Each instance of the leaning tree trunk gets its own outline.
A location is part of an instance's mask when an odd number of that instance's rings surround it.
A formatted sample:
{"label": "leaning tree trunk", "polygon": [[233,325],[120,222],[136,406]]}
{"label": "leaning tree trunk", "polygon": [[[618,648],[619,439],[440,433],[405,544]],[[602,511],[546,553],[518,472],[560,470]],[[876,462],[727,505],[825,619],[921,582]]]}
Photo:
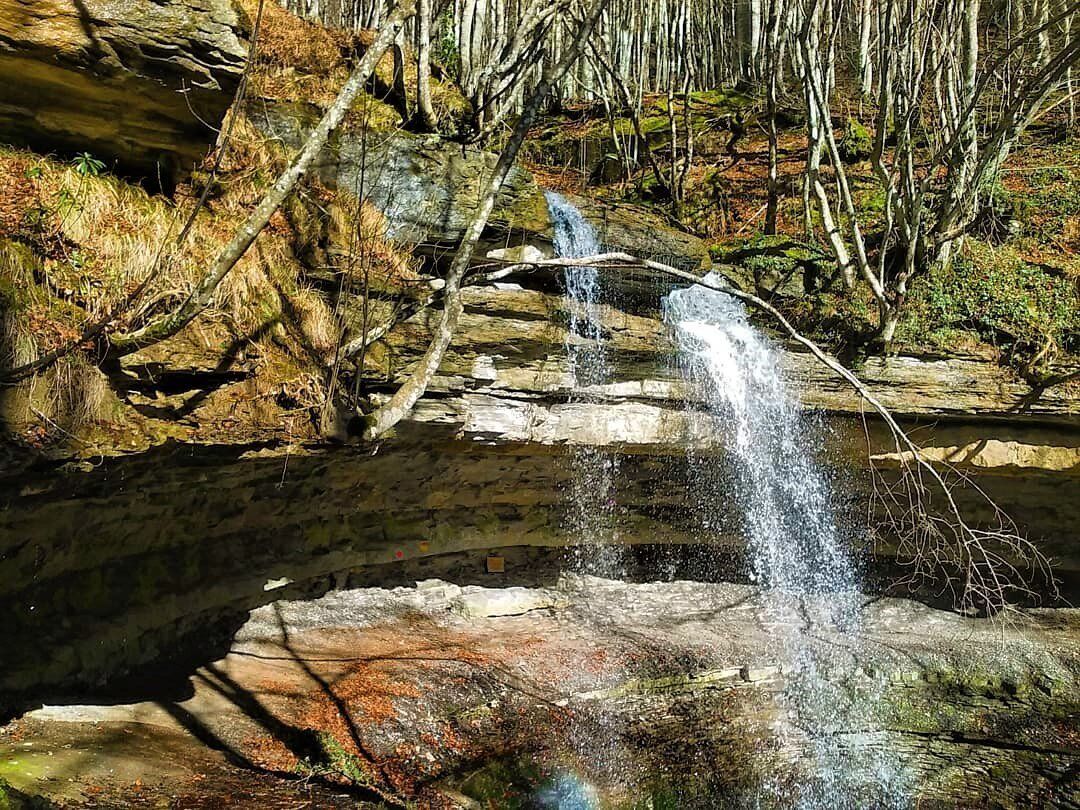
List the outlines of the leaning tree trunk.
{"label": "leaning tree trunk", "polygon": [[411,118],[407,84],[405,78],[406,55],[403,33],[400,29],[391,47],[393,66],[392,93],[394,105],[397,109],[403,123],[407,123]]}
{"label": "leaning tree trunk", "polygon": [[461,287],[477,244],[494,206],[496,197],[516,159],[518,152],[537,113],[555,85],[577,59],[609,0],[595,0],[590,12],[581,24],[574,39],[567,46],[559,62],[547,69],[525,104],[521,115],[501,154],[471,222],[466,230],[447,276],[444,291],[444,307],[430,344],[416,369],[387,402],[367,417],[364,438],[373,441],[388,432],[409,413],[425,392],[435,374],[452,339],[462,312]]}
{"label": "leaning tree trunk", "polygon": [[366,84],[384,54],[397,38],[405,23],[415,12],[415,0],[400,0],[322,118],[291,164],[266,193],[252,213],[217,256],[213,266],[178,309],[136,331],[110,337],[112,350],[121,354],[129,353],[167,338],[177,333],[211,305],[216,289],[253,243],[275,213],[305,175],[333,132],[341,123],[356,97]]}

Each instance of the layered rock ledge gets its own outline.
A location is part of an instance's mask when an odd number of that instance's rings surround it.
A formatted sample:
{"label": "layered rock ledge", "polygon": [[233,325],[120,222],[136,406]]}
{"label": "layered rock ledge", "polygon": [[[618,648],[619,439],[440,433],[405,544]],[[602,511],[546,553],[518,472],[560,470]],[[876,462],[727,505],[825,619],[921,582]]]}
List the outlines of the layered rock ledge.
{"label": "layered rock ledge", "polygon": [[[488,801],[523,801],[569,776],[615,802],[648,796],[688,808],[789,805],[785,798],[811,778],[803,769],[823,749],[806,736],[823,733],[842,755],[842,778],[854,785],[890,774],[889,795],[919,801],[1002,806],[1071,806],[1080,801],[1076,725],[1080,702],[1077,611],[1037,611],[1006,628],[896,599],[866,600],[856,634],[838,634],[811,600],[799,612],[778,611],[768,595],[746,586],[684,582],[637,584],[567,575],[542,587],[503,588],[523,569],[511,562],[506,575],[489,575],[483,587],[430,579],[405,588],[344,590],[307,602],[277,602],[253,612],[224,657],[171,679],[146,680],[113,705],[55,705],[30,713],[0,736],[0,774],[23,792],[70,800],[181,797],[186,805],[209,806],[226,794],[232,807],[282,807],[303,798],[331,808],[347,801],[348,776],[364,775],[425,807],[477,807]],[[818,728],[800,726],[796,684],[808,674],[789,664],[793,643],[813,657],[832,701]],[[73,758],[93,753],[68,780]],[[303,780],[267,779],[293,773]],[[874,700],[855,712],[866,693]]]}
{"label": "layered rock ledge", "polygon": [[[670,484],[685,474],[685,446],[696,414],[672,366],[670,342],[654,308],[605,309],[604,323],[616,367],[613,383],[571,402],[566,364],[565,304],[554,279],[529,276],[493,287],[468,289],[462,325],[430,391],[393,438],[370,447],[291,441],[276,410],[262,423],[235,405],[248,399],[244,366],[215,374],[216,355],[171,351],[168,343],[127,360],[123,369],[132,417],[101,445],[87,444],[50,466],[30,468],[5,483],[0,514],[0,598],[12,607],[8,640],[21,654],[0,675],[0,690],[16,702],[77,682],[92,683],[153,660],[212,626],[276,597],[268,582],[289,581],[296,589],[320,591],[354,571],[385,563],[511,546],[557,546],[567,543],[564,496],[573,473],[572,445],[584,443],[621,456],[616,530],[626,544],[701,543],[693,492]],[[1024,408],[1026,389],[993,363],[975,359],[888,358],[859,369],[876,394],[908,420],[922,444],[968,473],[1053,557],[1066,579],[1080,568],[1075,542],[1080,444],[1077,401],[1053,392]],[[828,377],[804,354],[786,350],[783,359],[798,396],[821,417],[809,421],[808,441],[820,442],[822,460],[835,468],[840,509],[862,518],[867,487],[868,449],[881,470],[896,464],[895,449],[852,392]],[[391,391],[426,346],[434,309],[409,318],[372,351],[372,393]],[[736,509],[708,541],[734,554],[742,547]],[[994,518],[980,497],[957,488],[955,495],[974,520]],[[229,442],[239,429],[247,439]]]}
{"label": "layered rock ledge", "polygon": [[134,176],[167,183],[201,159],[218,137],[216,132],[240,79],[246,57],[242,28],[231,0],[12,0],[0,6],[0,74],[7,78],[0,87],[0,140],[30,147],[38,151],[88,152]]}

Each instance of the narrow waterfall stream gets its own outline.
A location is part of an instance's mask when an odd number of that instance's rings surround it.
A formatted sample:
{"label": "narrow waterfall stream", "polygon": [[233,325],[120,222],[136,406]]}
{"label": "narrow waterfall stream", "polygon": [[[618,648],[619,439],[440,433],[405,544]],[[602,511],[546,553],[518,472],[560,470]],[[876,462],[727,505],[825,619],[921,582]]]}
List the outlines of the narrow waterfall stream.
{"label": "narrow waterfall stream", "polygon": [[[673,291],[664,301],[664,318],[674,334],[680,372],[689,392],[691,435],[688,442],[692,490],[718,498],[717,477],[733,483],[735,491],[726,495],[739,506],[750,559],[750,577],[761,586],[765,617],[780,647],[789,722],[778,726],[778,733],[810,747],[815,761],[810,779],[800,786],[799,807],[865,807],[870,792],[874,804],[902,805],[895,770],[882,754],[872,762],[855,762],[844,730],[861,729],[863,735],[874,735],[873,716],[880,684],[859,669],[859,576],[834,514],[830,481],[813,454],[814,432],[808,429],[796,400],[783,379],[780,356],[767,338],[750,324],[744,307],[734,298],[702,286]],[[807,635],[823,628],[840,632],[847,647],[822,661],[807,641]],[[724,453],[695,454],[694,446],[719,444]],[[722,502],[697,504],[705,512],[720,511]],[[868,772],[876,784],[859,784]]]}
{"label": "narrow waterfall stream", "polygon": [[[576,539],[572,568],[578,572],[617,577],[621,572],[621,555],[615,541],[615,508],[614,485],[618,473],[616,456],[583,443],[572,448],[568,498],[568,531]],[[571,403],[596,399],[597,389],[610,381],[612,376],[602,323],[601,281],[598,270],[591,266],[567,266],[564,272],[568,316],[566,346]],[[545,192],[553,225],[555,254],[561,258],[580,258],[600,253],[600,245],[594,228],[568,200],[554,192]]]}

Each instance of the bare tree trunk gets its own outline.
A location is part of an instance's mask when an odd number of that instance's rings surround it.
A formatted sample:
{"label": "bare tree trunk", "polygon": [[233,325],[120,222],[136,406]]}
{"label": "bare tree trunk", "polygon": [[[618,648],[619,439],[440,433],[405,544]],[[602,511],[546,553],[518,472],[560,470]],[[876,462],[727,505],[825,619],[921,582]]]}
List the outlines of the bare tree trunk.
{"label": "bare tree trunk", "polygon": [[783,0],[769,0],[769,12],[767,21],[766,38],[765,69],[767,74],[766,109],[768,136],[768,160],[767,199],[764,232],[769,235],[775,235],[777,230],[779,201],[778,132],[777,118],[778,108],[778,91],[779,75],[783,68],[780,58],[780,30],[783,13]]}
{"label": "bare tree trunk", "polygon": [[514,163],[526,135],[538,111],[553,88],[580,55],[608,1],[596,0],[558,63],[546,71],[528,99],[517,123],[501,154],[471,222],[466,230],[447,276],[444,291],[444,307],[431,342],[415,370],[387,402],[367,417],[364,439],[375,440],[390,430],[408,414],[423,395],[435,374],[452,339],[463,310],[460,289],[477,244],[494,206],[496,196]]}
{"label": "bare tree trunk", "polygon": [[741,72],[744,79],[755,80],[760,76],[760,54],[762,11],[761,0],[738,0],[737,12],[739,45],[740,50]]}
{"label": "bare tree trunk", "polygon": [[[1071,130],[1075,128],[1076,124],[1076,96],[1074,92],[1073,73],[1073,68],[1071,64],[1066,70],[1065,75],[1065,85],[1064,90],[1068,100],[1068,125]],[[1062,30],[1063,38],[1067,41],[1071,38],[1074,12],[1067,11],[1062,22]],[[1069,0],[1062,0],[1067,7]]]}
{"label": "bare tree trunk", "polygon": [[407,123],[411,119],[411,115],[405,76],[405,67],[406,63],[403,31],[400,30],[391,47],[393,63],[393,100],[403,123]]}
{"label": "bare tree trunk", "polygon": [[120,353],[128,353],[176,334],[211,304],[217,287],[237,263],[266,226],[270,219],[304,176],[332,133],[340,124],[358,93],[363,89],[381,58],[399,34],[406,20],[415,13],[414,0],[400,0],[320,121],[291,164],[266,193],[248,218],[218,255],[211,270],[204,276],[177,310],[133,332],[110,337],[112,348]]}
{"label": "bare tree trunk", "polygon": [[622,104],[625,108],[633,126],[638,145],[638,150],[642,150],[651,169],[660,191],[664,193],[670,193],[667,182],[659,165],[641,125],[641,121],[637,101],[631,97],[629,90],[624,80],[599,50],[594,47],[594,53],[602,67],[608,72],[614,85],[619,91]]}
{"label": "bare tree trunk", "polygon": [[428,131],[434,131],[437,126],[437,119],[432,106],[430,82],[431,82],[430,47],[432,7],[432,0],[418,0],[417,37],[417,117],[421,126]]}
{"label": "bare tree trunk", "polygon": [[873,11],[873,0],[859,0],[859,39],[857,57],[857,63],[860,91],[862,99],[866,99],[871,96],[873,88],[873,60],[870,55],[870,49],[874,16]]}

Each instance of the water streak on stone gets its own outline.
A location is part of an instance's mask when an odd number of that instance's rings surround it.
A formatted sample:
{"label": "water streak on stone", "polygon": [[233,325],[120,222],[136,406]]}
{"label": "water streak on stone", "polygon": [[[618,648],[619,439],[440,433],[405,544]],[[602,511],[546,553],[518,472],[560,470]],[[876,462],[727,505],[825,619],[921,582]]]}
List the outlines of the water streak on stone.
{"label": "water streak on stone", "polygon": [[[577,446],[572,452],[567,498],[567,527],[576,550],[572,567],[578,571],[614,577],[621,573],[620,557],[613,543],[617,540],[615,525],[615,486],[618,464],[616,456],[592,446]],[[566,340],[567,367],[571,401],[591,401],[597,398],[594,389],[612,381],[613,374],[608,355],[603,324],[602,286],[599,272],[594,266],[567,266],[564,271],[568,322]],[[601,253],[601,247],[595,230],[574,205],[557,193],[545,192],[553,225],[555,254],[561,258],[581,258]]]}

